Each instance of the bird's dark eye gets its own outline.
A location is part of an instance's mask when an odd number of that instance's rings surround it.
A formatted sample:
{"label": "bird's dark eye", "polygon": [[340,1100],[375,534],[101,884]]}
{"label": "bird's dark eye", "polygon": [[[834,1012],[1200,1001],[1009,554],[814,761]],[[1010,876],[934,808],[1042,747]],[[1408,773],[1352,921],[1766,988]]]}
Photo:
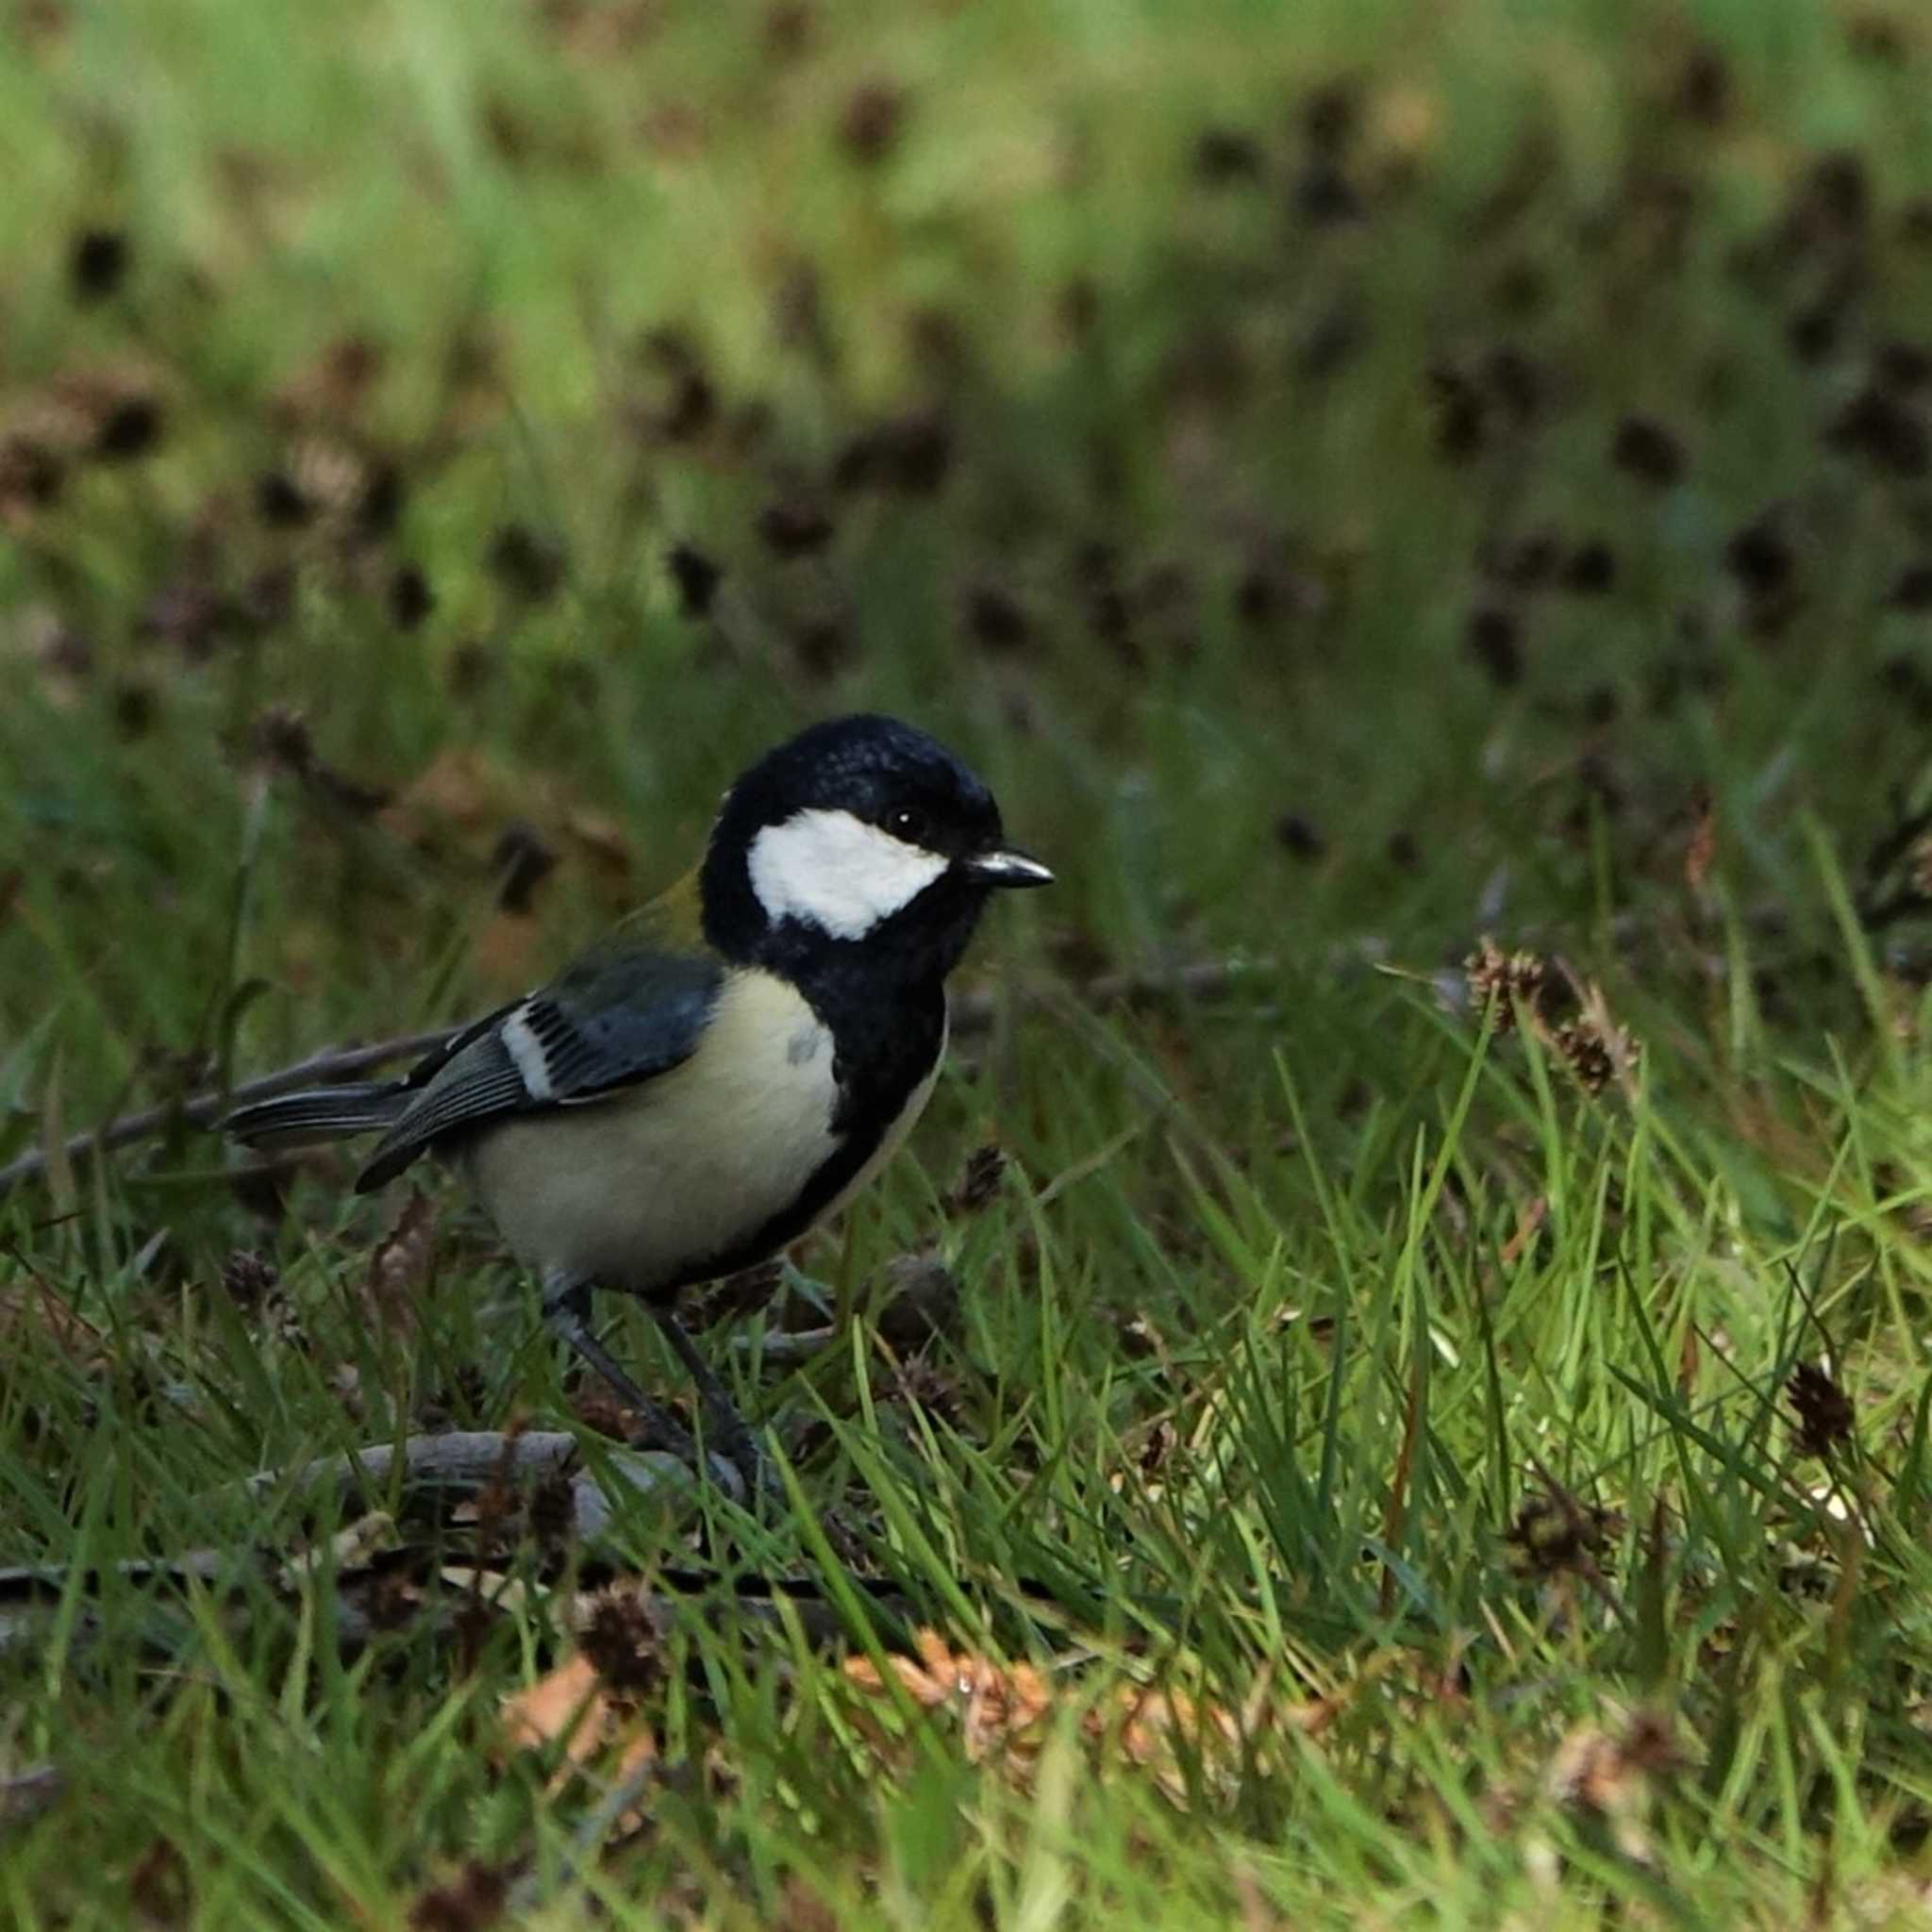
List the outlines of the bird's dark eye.
{"label": "bird's dark eye", "polygon": [[930,829],[930,822],[926,814],[916,808],[906,807],[892,809],[887,816],[886,828],[896,838],[909,843],[920,844],[924,842]]}

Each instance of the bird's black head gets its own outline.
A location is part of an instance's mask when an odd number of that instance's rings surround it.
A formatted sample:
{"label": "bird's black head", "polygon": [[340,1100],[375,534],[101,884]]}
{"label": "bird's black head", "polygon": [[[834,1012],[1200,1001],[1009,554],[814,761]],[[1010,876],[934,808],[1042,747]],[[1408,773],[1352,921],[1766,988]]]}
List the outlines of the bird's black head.
{"label": "bird's black head", "polygon": [[863,957],[867,969],[896,979],[944,977],[963,951],[990,890],[1050,883],[1048,868],[1005,842],[999,808],[982,782],[931,737],[887,716],[858,715],[815,724],[770,753],[746,772],[724,797],[700,875],[706,938],[726,958],[798,974],[811,968]]}

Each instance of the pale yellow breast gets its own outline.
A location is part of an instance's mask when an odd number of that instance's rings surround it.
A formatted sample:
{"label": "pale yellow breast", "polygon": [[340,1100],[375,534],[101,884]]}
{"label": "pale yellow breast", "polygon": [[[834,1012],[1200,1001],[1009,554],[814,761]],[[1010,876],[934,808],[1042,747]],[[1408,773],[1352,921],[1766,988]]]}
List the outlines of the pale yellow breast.
{"label": "pale yellow breast", "polygon": [[[801,996],[774,977],[747,974],[729,980],[699,1051],[680,1068],[610,1099],[511,1121],[479,1137],[469,1157],[470,1174],[485,1207],[520,1259],[535,1271],[564,1270],[611,1286],[649,1294],[707,1257],[725,1253],[790,1207],[840,1141],[828,1127],[838,1102],[832,1039]],[[835,1211],[873,1176],[903,1141],[932,1090],[928,1078],[857,1178],[827,1211]]]}

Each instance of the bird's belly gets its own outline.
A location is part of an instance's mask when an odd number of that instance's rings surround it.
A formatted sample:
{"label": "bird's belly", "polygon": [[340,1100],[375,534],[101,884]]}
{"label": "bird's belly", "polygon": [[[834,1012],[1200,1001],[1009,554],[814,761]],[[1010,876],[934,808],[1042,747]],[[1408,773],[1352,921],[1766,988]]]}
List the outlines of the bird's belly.
{"label": "bird's belly", "polygon": [[[506,1122],[478,1136],[468,1154],[469,1173],[485,1208],[520,1260],[539,1273],[557,1271],[648,1296],[692,1278],[713,1260],[736,1265],[762,1231],[779,1226],[842,1141],[831,1126],[840,1099],[831,1037],[796,991],[762,975],[741,980],[725,994],[697,1053],[680,1068],[608,1099]],[[901,1141],[932,1088],[929,1077],[855,1177],[822,1212],[844,1204]]]}

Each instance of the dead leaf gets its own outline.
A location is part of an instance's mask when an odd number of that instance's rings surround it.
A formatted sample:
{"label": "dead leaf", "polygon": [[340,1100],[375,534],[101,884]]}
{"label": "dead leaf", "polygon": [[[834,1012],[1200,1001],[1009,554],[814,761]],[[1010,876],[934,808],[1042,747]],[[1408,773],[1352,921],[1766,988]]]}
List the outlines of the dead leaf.
{"label": "dead leaf", "polygon": [[501,1715],[506,1744],[510,1752],[546,1749],[561,1742],[571,1764],[580,1764],[595,1754],[604,1742],[603,1728],[608,1713],[608,1701],[595,1670],[588,1658],[577,1653],[531,1685],[507,1698]]}
{"label": "dead leaf", "polygon": [[372,1510],[334,1534],[326,1544],[293,1557],[280,1568],[283,1587],[293,1591],[317,1574],[329,1573],[342,1578],[370,1569],[376,1557],[400,1543],[395,1519],[386,1510]]}
{"label": "dead leaf", "polygon": [[[1275,1698],[1264,1674],[1241,1712],[1178,1690],[1126,1682],[1080,1708],[1079,1727],[1100,1774],[1123,1764],[1151,1775],[1170,1801],[1184,1807],[1191,1802],[1190,1766],[1203,1788],[1228,1796],[1257,1739],[1291,1731],[1313,1737],[1327,1727],[1341,1705],[1331,1698],[1300,1703]],[[1022,1790],[1030,1788],[1040,1755],[1061,1707],[1086,1695],[1076,1679],[1051,1680],[1030,1662],[1008,1663],[971,1651],[954,1651],[940,1633],[928,1628],[915,1634],[913,1657],[894,1656],[887,1660],[893,1678],[922,1709],[955,1721],[968,1759],[992,1767]],[[842,1666],[846,1680],[863,1695],[884,1698],[887,1678],[869,1658],[854,1657]],[[873,1726],[872,1740],[883,1757],[892,1751],[885,1730]]]}
{"label": "dead leaf", "polygon": [[508,1752],[562,1747],[564,1757],[548,1790],[554,1798],[577,1774],[609,1748],[622,1743],[614,1773],[620,1779],[655,1761],[658,1752],[654,1731],[620,1699],[611,1693],[588,1656],[579,1651],[534,1684],[508,1698],[502,1708],[503,1733]]}

